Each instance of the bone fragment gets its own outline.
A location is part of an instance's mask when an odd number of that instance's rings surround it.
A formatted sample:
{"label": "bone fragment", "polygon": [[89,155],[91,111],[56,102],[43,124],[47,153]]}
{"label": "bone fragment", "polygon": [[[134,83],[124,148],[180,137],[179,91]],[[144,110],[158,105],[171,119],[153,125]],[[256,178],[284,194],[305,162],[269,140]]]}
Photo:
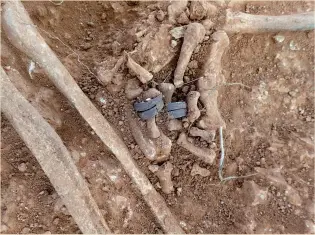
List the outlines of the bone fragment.
{"label": "bone fragment", "polygon": [[187,27],[187,28],[184,35],[184,40],[181,49],[180,55],[178,60],[176,69],[174,75],[174,83],[175,87],[180,87],[184,84],[183,77],[188,64],[194,50],[197,46],[200,42],[201,43],[205,35],[205,29],[203,25],[199,23],[190,23]]}
{"label": "bone fragment", "polygon": [[127,147],[124,143],[122,139],[115,131],[104,117],[85,95],[67,70],[62,64],[54,53],[45,42],[37,30],[20,1],[6,1],[2,7],[2,26],[5,33],[13,45],[26,54],[43,69],[50,79],[59,90],[71,103],[77,110],[109,149],[118,159],[138,189],[151,210],[157,221],[166,233],[184,233],[178,222],[167,206],[163,198],[159,195],[146,176],[140,170],[134,161]]}
{"label": "bone fragment", "polygon": [[130,56],[131,55],[127,55],[127,66],[132,72],[136,74],[139,80],[144,84],[150,81],[153,77],[153,75],[148,71],[133,60]]}
{"label": "bone fragment", "polygon": [[135,118],[132,117],[131,114],[127,114],[130,128],[130,130],[135,140],[145,157],[152,161],[156,159],[156,155],[157,155],[155,146],[153,142],[148,138],[145,137],[140,128],[140,125]]}
{"label": "bone fragment", "polygon": [[165,194],[170,194],[174,189],[172,180],[171,175],[172,169],[173,171],[173,166],[170,162],[166,162],[163,166],[159,168],[159,170],[155,173],[159,180],[162,190]]}
{"label": "bone fragment", "polygon": [[215,135],[215,131],[210,132],[208,131],[203,130],[196,127],[192,127],[189,132],[190,135],[196,137],[201,137],[201,138],[209,143],[212,143],[214,140]]}
{"label": "bone fragment", "polygon": [[211,164],[212,164],[215,158],[215,153],[214,151],[210,149],[202,148],[198,147],[191,143],[187,140],[187,136],[185,133],[181,133],[178,138],[177,143],[178,145],[184,148],[199,158],[206,163]]}
{"label": "bone fragment", "polygon": [[202,177],[206,177],[210,175],[210,171],[206,169],[201,167],[196,163],[193,166],[193,167],[190,174],[192,175],[190,176],[201,175]]}
{"label": "bone fragment", "polygon": [[204,65],[203,72],[203,77],[200,77],[198,81],[198,86],[200,94],[200,99],[204,106],[206,110],[206,114],[201,119],[205,126],[207,130],[215,130],[221,126],[225,128],[226,124],[222,118],[218,108],[217,99],[218,94],[217,87],[222,81],[221,64],[221,59],[223,54],[225,50],[229,44],[229,39],[227,35],[224,31],[217,31],[212,35],[212,39],[215,41],[212,45],[207,59]]}
{"label": "bone fragment", "polygon": [[255,15],[239,12],[234,12],[228,8],[226,11],[226,21],[224,29],[227,33],[264,33],[268,32],[291,31],[298,31],[313,30],[315,27],[314,15],[314,11],[288,15],[273,16],[261,15]]}

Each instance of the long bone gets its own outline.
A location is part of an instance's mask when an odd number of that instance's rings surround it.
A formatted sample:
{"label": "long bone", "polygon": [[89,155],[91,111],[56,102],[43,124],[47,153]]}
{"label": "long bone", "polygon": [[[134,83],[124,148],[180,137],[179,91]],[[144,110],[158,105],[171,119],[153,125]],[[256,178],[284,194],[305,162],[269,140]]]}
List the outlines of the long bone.
{"label": "long bone", "polygon": [[260,15],[255,15],[239,12],[234,12],[228,8],[226,11],[226,22],[224,28],[222,29],[228,33],[264,33],[268,32],[291,31],[300,31],[311,30],[315,28],[314,14],[315,12],[309,12],[287,15],[274,16]]}
{"label": "long bone", "polygon": [[203,76],[199,78],[198,82],[198,86],[200,94],[200,99],[204,106],[206,110],[206,114],[202,117],[200,121],[202,126],[204,126],[206,130],[215,130],[221,126],[225,128],[225,123],[221,116],[218,108],[217,101],[218,92],[216,89],[220,82],[222,82],[221,63],[221,59],[223,54],[225,50],[229,44],[229,39],[227,35],[224,31],[216,31],[212,36],[212,38],[215,42],[211,45],[211,49],[207,59],[204,65],[203,72]]}
{"label": "long bone", "polygon": [[10,81],[1,66],[1,110],[13,126],[22,139],[34,155],[71,214],[79,227],[83,233],[98,233],[103,234],[111,232],[90,192],[86,183],[78,171],[73,161],[69,152],[58,135],[55,131],[29,102],[24,98]]}
{"label": "long bone", "polygon": [[187,28],[184,35],[184,40],[181,49],[180,55],[178,60],[176,69],[174,73],[174,84],[176,88],[183,86],[184,82],[183,79],[185,71],[195,48],[196,48],[199,43],[201,43],[205,35],[205,31],[206,31],[203,25],[199,23],[190,23],[187,27]]}
{"label": "long bone", "polygon": [[171,213],[164,200],[156,191],[148,179],[139,169],[133,159],[127,147],[119,135],[115,131],[108,122],[92,103],[85,95],[67,70],[52,51],[38,32],[20,1],[10,1],[5,3],[2,9],[2,24],[5,32],[12,44],[30,57],[44,69],[49,78],[62,93],[68,98],[71,103],[78,111],[113,154],[117,157],[127,173],[141,193],[161,227],[167,233],[184,233],[177,220]]}

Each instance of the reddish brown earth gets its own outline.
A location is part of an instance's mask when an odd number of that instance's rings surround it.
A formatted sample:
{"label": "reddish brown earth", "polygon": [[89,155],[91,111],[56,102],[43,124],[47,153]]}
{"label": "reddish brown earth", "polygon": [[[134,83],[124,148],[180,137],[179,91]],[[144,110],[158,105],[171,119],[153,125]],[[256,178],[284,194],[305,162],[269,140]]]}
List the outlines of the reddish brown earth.
{"label": "reddish brown earth", "polygon": [[[314,31],[278,33],[286,38],[281,43],[272,38],[277,34],[238,34],[230,36],[230,44],[221,61],[226,83],[242,83],[251,89],[240,86],[220,86],[219,91],[219,108],[227,125],[224,135],[226,156],[224,176],[234,175],[241,176],[263,171],[267,173],[219,184],[218,167],[220,153],[218,134],[212,147],[216,152],[217,158],[215,164],[210,167],[176,144],[179,132],[167,132],[164,115],[158,118],[158,125],[173,142],[170,160],[174,167],[172,175],[175,191],[168,195],[163,193],[159,187],[157,178],[147,167],[152,163],[144,157],[131,135],[125,112],[130,109],[131,101],[126,99],[123,87],[117,92],[112,92],[97,82],[95,75],[99,63],[121,56],[124,51],[133,51],[137,43],[136,30],[142,23],[154,19],[153,28],[162,24],[154,18],[158,9],[167,12],[168,2],[64,2],[60,5],[47,2],[23,2],[25,7],[48,44],[64,64],[83,90],[123,138],[141,169],[164,198],[186,233],[315,233],[314,208],[314,35]],[[77,112],[57,90],[39,68],[35,69],[31,80],[27,71],[30,60],[13,48],[2,32],[1,36],[2,54],[2,66],[9,72],[16,69],[28,80],[29,86],[36,90],[45,88],[52,91],[52,96],[38,95],[52,113],[47,119],[55,128],[74,158],[109,226],[116,233],[162,233],[151,212],[118,162]],[[76,233],[80,231],[32,154],[19,137],[8,121],[1,116],[1,233]],[[233,5],[233,8],[255,14],[279,15],[314,10],[314,3],[310,1],[292,2],[249,2]],[[198,68],[186,70],[192,79],[202,66],[212,41],[206,39],[191,60],[198,61]],[[161,71],[154,75],[154,82],[170,81],[176,66],[177,56]],[[191,176],[190,172],[195,163],[209,170],[210,176]],[[219,29],[224,19],[224,10],[216,3],[221,10],[213,20],[216,24],[213,30]],[[174,97],[179,100],[185,98],[185,92],[178,90]],[[195,137],[194,144],[209,147],[207,143]],[[124,82],[132,76],[124,69]],[[291,40],[297,45],[297,50],[290,49]],[[190,82],[189,89],[196,89],[196,82]],[[105,104],[99,101],[101,96],[106,100]],[[77,60],[75,52],[79,55],[81,63]]]}

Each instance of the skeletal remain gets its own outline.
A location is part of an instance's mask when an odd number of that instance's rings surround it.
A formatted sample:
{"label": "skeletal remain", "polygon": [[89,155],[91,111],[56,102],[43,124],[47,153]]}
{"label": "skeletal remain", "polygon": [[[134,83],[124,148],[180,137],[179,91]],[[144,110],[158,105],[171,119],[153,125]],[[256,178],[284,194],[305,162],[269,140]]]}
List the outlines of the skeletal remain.
{"label": "skeletal remain", "polygon": [[196,121],[200,116],[200,111],[197,105],[199,97],[200,97],[200,93],[197,91],[190,91],[187,96],[187,101],[188,113],[187,117],[189,121],[190,122],[192,123]]}
{"label": "skeletal remain", "polygon": [[156,158],[157,153],[156,152],[156,148],[154,144],[150,139],[145,137],[142,132],[140,128],[140,125],[135,118],[132,117],[130,113],[127,114],[131,132],[135,140],[145,157],[152,161],[153,160],[157,159]]}
{"label": "skeletal remain", "polygon": [[135,79],[129,79],[125,87],[125,92],[127,99],[131,100],[137,98],[143,91],[144,90],[140,87],[139,80]]}
{"label": "skeletal remain", "polygon": [[215,153],[214,151],[210,149],[202,148],[198,147],[191,143],[187,140],[187,136],[185,133],[181,133],[178,138],[177,143],[178,145],[184,148],[199,158],[206,163],[211,164],[212,164],[215,158]]}
{"label": "skeletal remain", "polygon": [[189,24],[189,19],[186,13],[187,12],[182,12],[177,19],[177,23],[182,24]]}
{"label": "skeletal remain", "polygon": [[211,45],[211,49],[207,59],[204,65],[203,72],[203,77],[198,78],[198,86],[200,94],[200,99],[204,106],[206,110],[206,114],[202,117],[201,122],[204,127],[207,131],[211,130],[215,130],[221,126],[225,128],[226,124],[222,118],[218,108],[217,101],[218,92],[215,88],[222,82],[221,65],[221,59],[223,54],[225,50],[229,44],[229,39],[227,35],[224,31],[216,31],[212,36],[212,38],[215,42]]}
{"label": "skeletal remain", "polygon": [[158,171],[159,170],[159,166],[157,165],[149,165],[148,168],[152,173],[154,173]]}
{"label": "skeletal remain", "polygon": [[[155,117],[149,118],[151,119],[146,120],[147,128],[150,138],[156,139],[157,138],[160,136],[160,132],[156,124],[156,120]],[[154,88],[150,88],[150,89],[144,92],[143,94],[143,98],[146,99],[150,98],[154,98],[161,94],[161,92]]]}
{"label": "skeletal remain", "polygon": [[21,74],[15,69],[10,69],[7,74],[10,80],[19,91],[39,112],[48,122],[48,123],[54,127],[62,127],[62,122],[59,102],[56,99],[54,91],[48,88],[44,87],[39,88],[36,86],[28,79],[23,78]]}
{"label": "skeletal remain", "polygon": [[169,194],[174,190],[173,183],[171,177],[171,173],[173,169],[173,165],[169,162],[168,162],[163,165],[163,166],[159,168],[159,170],[155,173],[159,180],[162,190],[165,194]]}
{"label": "skeletal remain", "polygon": [[115,65],[111,70],[107,69],[102,66],[100,66],[97,70],[97,79],[101,84],[105,86],[109,84],[111,82],[115,75],[118,71],[122,65],[125,61],[125,56],[121,56],[117,61]]}
{"label": "skeletal remain", "polygon": [[176,22],[176,18],[185,10],[188,2],[187,0],[181,0],[179,1],[172,1],[170,5],[168,7],[168,12],[169,20],[171,23],[175,23]]}
{"label": "skeletal remain", "polygon": [[196,127],[192,127],[189,132],[190,135],[195,137],[198,136],[196,137],[201,137],[201,138],[209,143],[212,143],[214,140],[215,135],[215,131],[208,132],[208,131],[203,130]]}
{"label": "skeletal remain", "polygon": [[206,31],[210,30],[214,25],[214,24],[210,19],[206,19],[202,21],[202,25],[205,27]]}
{"label": "skeletal remain", "polygon": [[171,83],[162,83],[159,85],[159,89],[162,93],[165,99],[165,103],[167,104],[171,102],[173,94],[175,90],[175,86]]}
{"label": "skeletal remain", "polygon": [[196,163],[193,166],[193,167],[190,174],[192,175],[190,176],[201,175],[202,177],[206,177],[210,175],[210,171],[206,169],[201,167]]}
{"label": "skeletal remain", "polygon": [[[85,95],[77,84],[73,78],[54,53],[49,47],[41,36],[24,8],[22,3],[18,1],[6,1],[2,7],[2,26],[5,33],[11,43],[43,68],[48,77],[60,91],[71,103],[78,111],[112,153],[116,156],[138,189],[165,233],[184,233],[178,222],[167,206],[164,200],[157,192],[148,179],[138,167],[135,163],[127,147],[124,143],[122,139],[115,131],[105,118]],[[87,230],[81,229],[85,233],[92,233]],[[83,219],[88,222],[86,217]],[[78,214],[78,210],[74,213]]]}
{"label": "skeletal remain", "polygon": [[151,80],[153,77],[153,75],[148,71],[137,63],[127,54],[127,64],[126,64],[129,69],[136,74],[139,80],[144,84]]}
{"label": "skeletal remain", "polygon": [[181,49],[180,55],[178,60],[176,69],[174,75],[174,83],[175,87],[180,87],[184,84],[183,77],[188,64],[194,50],[199,43],[201,43],[205,35],[205,29],[203,25],[199,23],[190,23],[187,27],[187,28],[184,35],[184,40]]}
{"label": "skeletal remain", "polygon": [[154,142],[157,148],[157,157],[155,161],[158,162],[156,163],[162,162],[168,159],[170,154],[172,145],[172,141],[161,131],[160,130],[160,135],[158,138],[154,139]]}
{"label": "skeletal remain", "polygon": [[90,192],[88,187],[85,181],[80,174],[73,161],[69,152],[56,132],[27,100],[22,96],[10,81],[1,66],[1,110],[28,147],[32,152],[38,161],[47,176],[76,222],[83,233],[111,233],[111,232]]}
{"label": "skeletal remain", "polygon": [[168,130],[171,131],[177,131],[182,129],[183,127],[183,125],[181,121],[177,119],[171,119],[170,121],[169,119],[168,126]]}
{"label": "skeletal remain", "polygon": [[224,28],[225,31],[229,33],[261,33],[268,32],[291,31],[300,31],[311,30],[315,28],[314,17],[314,12],[308,12],[296,14],[276,16],[262,15],[256,15],[248,14],[240,12],[234,12],[227,8],[226,13],[226,22]]}

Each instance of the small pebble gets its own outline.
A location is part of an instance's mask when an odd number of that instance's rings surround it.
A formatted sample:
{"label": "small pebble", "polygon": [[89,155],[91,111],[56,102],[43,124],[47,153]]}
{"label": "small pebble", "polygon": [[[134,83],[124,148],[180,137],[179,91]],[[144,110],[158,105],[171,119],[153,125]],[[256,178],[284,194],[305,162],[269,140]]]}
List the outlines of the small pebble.
{"label": "small pebble", "polygon": [[161,22],[162,21],[163,21],[165,17],[165,13],[161,10],[159,10],[156,15],[156,19]]}
{"label": "small pebble", "polygon": [[189,90],[189,86],[184,86],[182,89],[183,94],[184,93],[187,93]]}
{"label": "small pebble", "polygon": [[102,191],[107,192],[109,191],[109,187],[108,186],[104,186],[103,188],[102,186]]}
{"label": "small pebble", "polygon": [[274,38],[276,42],[281,43],[285,40],[285,37],[281,35],[277,35],[272,38]]}
{"label": "small pebble", "polygon": [[159,167],[158,165],[149,165],[148,168],[152,173],[154,173],[158,171]]}
{"label": "small pebble", "polygon": [[171,47],[174,48],[177,46],[178,42],[175,40],[171,40]]}
{"label": "small pebble", "polygon": [[92,22],[87,22],[87,26],[92,27],[94,27],[96,25]]}
{"label": "small pebble", "polygon": [[21,233],[26,234],[30,233],[30,228],[26,227],[22,229]]}
{"label": "small pebble", "polygon": [[184,82],[186,83],[190,81],[190,78],[188,76],[184,76]]}
{"label": "small pebble", "polygon": [[55,218],[53,221],[54,226],[55,225],[58,225],[59,223],[60,218],[59,220],[59,218]]}
{"label": "small pebble", "polygon": [[24,172],[27,170],[27,167],[25,163],[21,163],[18,167],[19,171]]}
{"label": "small pebble", "polygon": [[180,187],[178,188],[177,188],[176,192],[177,196],[181,196],[182,192],[182,188]]}
{"label": "small pebble", "polygon": [[120,122],[117,124],[122,125],[125,123],[123,121],[118,121]]}
{"label": "small pebble", "polygon": [[106,20],[107,16],[106,13],[102,13],[101,18],[102,21]]}
{"label": "small pebble", "polygon": [[184,122],[183,125],[184,128],[188,128],[189,127],[189,123],[188,122]]}
{"label": "small pebble", "polygon": [[290,50],[297,51],[295,50],[300,50],[299,46],[292,40],[291,40],[289,44],[289,45]]}

